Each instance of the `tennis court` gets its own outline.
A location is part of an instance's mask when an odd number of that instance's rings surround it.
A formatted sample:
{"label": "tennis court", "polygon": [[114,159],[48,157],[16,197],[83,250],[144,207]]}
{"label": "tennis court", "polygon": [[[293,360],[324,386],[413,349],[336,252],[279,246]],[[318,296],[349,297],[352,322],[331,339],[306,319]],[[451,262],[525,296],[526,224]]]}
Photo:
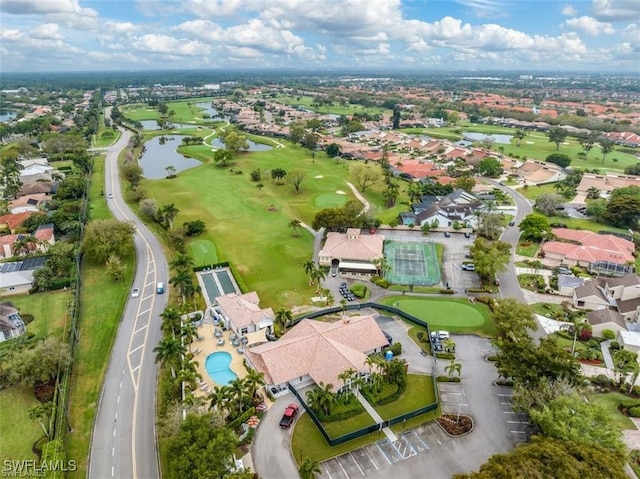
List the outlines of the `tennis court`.
{"label": "tennis court", "polygon": [[441,277],[434,243],[402,242],[390,241],[385,243],[384,248],[384,254],[391,269],[384,277],[391,283],[396,284],[427,285],[432,285],[440,283]]}

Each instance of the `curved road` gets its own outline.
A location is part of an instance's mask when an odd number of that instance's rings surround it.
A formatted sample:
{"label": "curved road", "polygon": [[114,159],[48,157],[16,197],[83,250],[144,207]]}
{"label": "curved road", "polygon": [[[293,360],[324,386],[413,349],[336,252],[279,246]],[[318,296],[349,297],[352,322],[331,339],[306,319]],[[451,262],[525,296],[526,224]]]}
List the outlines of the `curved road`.
{"label": "curved road", "polygon": [[117,164],[118,154],[126,145],[132,133],[124,129],[119,140],[106,150],[105,169],[105,195],[112,194],[113,198],[107,198],[109,208],[117,219],[130,221],[135,224],[137,231],[135,235],[136,267],[134,286],[141,289],[139,298],[129,298],[124,311],[112,351],[97,411],[90,452],[88,477],[97,479],[108,478],[160,478],[157,455],[155,423],[156,386],[157,370],[153,350],[161,338],[159,315],[166,305],[167,295],[156,295],[155,284],[161,281],[167,285],[167,265],[161,245],[147,228],[129,209],[122,198]]}

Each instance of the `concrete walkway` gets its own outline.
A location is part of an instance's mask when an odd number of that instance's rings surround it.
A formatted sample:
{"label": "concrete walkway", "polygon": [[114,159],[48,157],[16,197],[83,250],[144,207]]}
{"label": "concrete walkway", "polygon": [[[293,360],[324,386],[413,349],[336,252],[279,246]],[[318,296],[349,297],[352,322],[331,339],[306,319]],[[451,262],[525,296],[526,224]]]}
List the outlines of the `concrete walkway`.
{"label": "concrete walkway", "polygon": [[347,183],[348,187],[349,186],[353,193],[356,197],[363,205],[363,209],[360,214],[368,212],[370,208],[370,204],[356,188],[352,183],[348,182]]}
{"label": "concrete walkway", "polygon": [[600,345],[603,357],[603,360],[607,368],[611,370],[615,370],[615,366],[610,353],[609,347],[611,343],[611,340],[607,340],[600,343]]}
{"label": "concrete walkway", "polygon": [[[384,421],[375,410],[361,394],[358,390],[356,393],[356,397],[363,406],[369,415],[378,423],[382,423]],[[392,432],[390,428],[386,427],[382,429],[382,430],[390,441],[394,442],[398,440],[397,436]]]}

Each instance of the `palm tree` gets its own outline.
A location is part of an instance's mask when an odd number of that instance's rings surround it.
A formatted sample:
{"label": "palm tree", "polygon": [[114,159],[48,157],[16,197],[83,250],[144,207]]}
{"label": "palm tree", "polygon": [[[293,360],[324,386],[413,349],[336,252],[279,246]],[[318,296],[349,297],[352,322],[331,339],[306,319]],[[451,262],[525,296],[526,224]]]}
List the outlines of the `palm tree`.
{"label": "palm tree", "polygon": [[600,142],[600,146],[602,154],[602,163],[603,165],[605,160],[607,156],[607,155],[613,151],[615,146],[613,142],[609,140],[601,140]]}
{"label": "palm tree", "polygon": [[179,212],[179,209],[172,203],[161,207],[158,213],[164,225],[170,229],[172,229],[173,221]]}
{"label": "palm tree", "polygon": [[228,386],[215,386],[211,392],[208,396],[208,398],[210,401],[210,406],[209,406],[211,410],[217,410],[222,411],[227,408],[228,404]]}
{"label": "palm tree", "polygon": [[46,437],[49,438],[49,432],[50,424],[48,428],[43,421],[44,417],[50,423],[50,415],[52,411],[53,407],[53,403],[49,401],[49,402],[42,404],[37,405],[33,407],[28,410],[30,420],[37,420],[43,430]]}
{"label": "palm tree", "polygon": [[311,274],[312,276],[312,282],[316,284],[316,293],[319,293],[321,289],[321,281],[325,279],[326,278],[326,274],[322,268],[315,268]]}
{"label": "palm tree", "polygon": [[372,261],[372,262],[377,269],[378,275],[383,278],[385,274],[391,271],[391,267],[388,262],[386,258],[387,257],[382,256],[382,257],[376,259]]}
{"label": "palm tree", "polygon": [[346,312],[347,306],[347,300],[344,298],[340,300],[340,302],[341,310],[343,314]]}
{"label": "palm tree", "polygon": [[461,367],[462,367],[461,363],[456,362],[455,359],[451,359],[451,361],[449,365],[444,368],[445,372],[448,372],[449,378],[453,378],[453,375],[456,374],[459,376],[461,375]]}
{"label": "palm tree", "polygon": [[184,384],[188,392],[195,390],[197,386],[197,381],[202,379],[202,376],[196,371],[189,369],[180,369],[177,374],[176,378],[179,384]]}
{"label": "palm tree", "polygon": [[313,460],[307,457],[302,463],[299,468],[299,471],[302,479],[315,479],[316,476],[321,473],[321,469],[317,460]]}
{"label": "palm tree", "polygon": [[153,351],[156,353],[156,363],[160,362],[164,366],[170,366],[172,377],[175,378],[176,376],[175,366],[180,364],[181,358],[186,351],[179,338],[171,337],[161,340]]}
{"label": "palm tree", "polygon": [[193,268],[194,262],[191,256],[185,253],[178,252],[175,256],[173,260],[168,264],[172,269],[179,270],[184,269],[189,270]]}
{"label": "palm tree", "polygon": [[304,272],[308,274],[309,276],[309,285],[313,285],[313,272],[319,267],[315,264],[317,263],[311,259],[308,259],[304,264]]}
{"label": "palm tree", "polygon": [[451,339],[449,338],[442,341],[442,345],[445,352],[455,352],[455,342]]}
{"label": "palm tree", "polygon": [[343,382],[343,389],[346,393],[350,393],[351,391],[352,390],[346,388],[347,384],[357,372],[354,368],[349,368],[338,375],[338,379],[342,380]]}
{"label": "palm tree", "polygon": [[176,271],[174,277],[170,278],[169,283],[179,288],[182,301],[182,305],[184,305],[185,301],[186,292],[189,287],[193,285],[193,279],[191,273],[187,270],[181,269]]}
{"label": "palm tree", "polygon": [[245,406],[252,398],[249,394],[249,389],[247,384],[240,378],[236,378],[228,384],[228,390],[229,394],[232,398],[232,417],[238,417],[245,411]]}
{"label": "palm tree", "polygon": [[335,300],[335,299],[333,295],[329,289],[323,289],[322,292],[322,296],[324,296],[326,302],[326,306],[331,306]]}
{"label": "palm tree", "polygon": [[176,169],[174,166],[170,165],[165,168],[168,177],[174,177],[176,174]]}
{"label": "palm tree", "polygon": [[249,393],[252,398],[255,398],[258,390],[265,385],[264,373],[251,369],[247,375],[244,379],[247,385]]}
{"label": "palm tree", "polygon": [[291,219],[288,225],[288,227],[292,228],[293,230],[293,234],[294,238],[299,236],[298,230],[301,226],[301,221],[297,219]]}
{"label": "palm tree", "polygon": [[201,293],[201,287],[197,284],[196,284],[192,282],[185,285],[185,296],[191,298],[193,301],[193,309],[196,310],[197,308],[195,297]]}
{"label": "palm tree", "polygon": [[521,140],[525,138],[526,136],[525,132],[519,129],[515,131],[514,137],[516,138],[517,142],[517,146],[520,147],[521,145]]}
{"label": "palm tree", "polygon": [[181,316],[179,311],[175,308],[171,306],[167,306],[164,310],[159,316],[163,319],[161,328],[164,334],[170,333],[174,335],[180,330],[181,324]]}
{"label": "palm tree", "polygon": [[326,415],[330,414],[331,408],[335,403],[336,399],[332,391],[334,385],[330,384],[325,385],[322,381],[314,390],[307,391],[307,399],[310,405],[313,409]]}
{"label": "palm tree", "polygon": [[276,312],[275,319],[276,323],[282,326],[283,333],[286,333],[287,327],[289,323],[293,320],[293,315],[292,311],[285,308],[281,308]]}
{"label": "palm tree", "polygon": [[182,325],[181,330],[181,335],[184,341],[188,346],[190,351],[190,345],[193,341],[194,337],[198,336],[197,328],[189,321]]}

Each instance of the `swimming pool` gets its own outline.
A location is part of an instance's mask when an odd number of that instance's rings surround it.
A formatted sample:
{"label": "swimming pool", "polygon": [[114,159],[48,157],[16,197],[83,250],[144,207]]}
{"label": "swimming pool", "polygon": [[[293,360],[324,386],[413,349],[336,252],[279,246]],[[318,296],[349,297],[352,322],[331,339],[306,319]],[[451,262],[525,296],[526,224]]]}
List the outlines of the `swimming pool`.
{"label": "swimming pool", "polygon": [[213,381],[220,386],[224,386],[228,384],[238,377],[229,367],[232,358],[230,353],[226,352],[215,352],[206,357],[205,364],[205,368]]}

